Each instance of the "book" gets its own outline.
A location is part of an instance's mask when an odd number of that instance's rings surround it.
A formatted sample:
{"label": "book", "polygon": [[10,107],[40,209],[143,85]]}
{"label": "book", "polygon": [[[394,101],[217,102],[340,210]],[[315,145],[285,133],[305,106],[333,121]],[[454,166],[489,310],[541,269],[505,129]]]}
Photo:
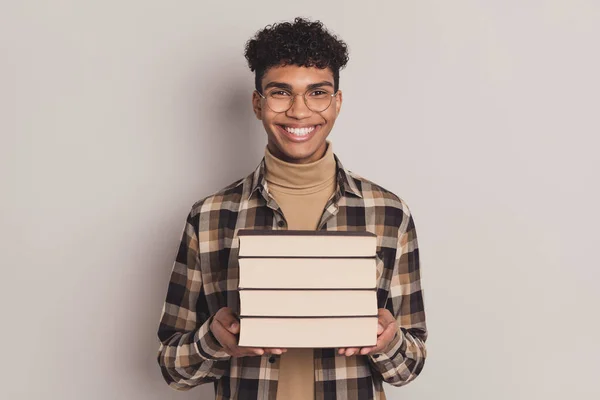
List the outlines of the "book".
{"label": "book", "polygon": [[370,290],[240,290],[240,317],[263,316],[283,317],[288,316],[300,317],[343,316],[377,316],[377,303],[376,290]]}
{"label": "book", "polygon": [[340,257],[346,258],[359,257],[374,257],[376,253],[376,235],[370,232],[356,231],[319,231],[297,230],[244,230],[238,230],[239,246],[239,257]]}
{"label": "book", "polygon": [[371,232],[275,230],[239,230],[238,234],[239,242],[238,262],[239,268],[238,292],[240,297],[240,329],[239,346],[295,348],[360,347],[375,345],[377,340],[377,263],[376,258],[377,236]]}
{"label": "book", "polygon": [[239,346],[249,347],[274,348],[324,348],[347,347],[366,347],[376,345],[378,317],[360,317],[342,318],[338,317],[316,318],[240,318],[240,331]]}
{"label": "book", "polygon": [[345,289],[372,289],[376,288],[377,275],[375,258],[256,258],[239,258],[239,289],[251,288],[276,289],[282,288],[297,289],[328,289],[332,288]]}

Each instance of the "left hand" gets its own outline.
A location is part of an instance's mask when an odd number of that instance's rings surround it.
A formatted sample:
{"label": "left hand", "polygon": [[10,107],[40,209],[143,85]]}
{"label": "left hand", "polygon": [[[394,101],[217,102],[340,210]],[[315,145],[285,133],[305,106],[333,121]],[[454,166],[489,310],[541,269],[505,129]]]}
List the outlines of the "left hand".
{"label": "left hand", "polygon": [[376,346],[359,348],[355,347],[349,348],[341,348],[338,350],[338,354],[347,356],[358,355],[358,354],[363,355],[379,353],[387,347],[391,343],[399,329],[396,323],[396,320],[392,314],[386,309],[378,309],[378,322],[377,341]]}

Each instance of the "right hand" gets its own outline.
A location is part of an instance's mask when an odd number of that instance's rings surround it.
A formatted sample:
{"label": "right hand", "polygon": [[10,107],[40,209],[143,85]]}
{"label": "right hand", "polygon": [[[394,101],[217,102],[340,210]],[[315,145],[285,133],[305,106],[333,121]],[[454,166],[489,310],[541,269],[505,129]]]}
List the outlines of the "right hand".
{"label": "right hand", "polygon": [[217,311],[209,328],[225,352],[234,357],[254,356],[266,354],[280,354],[285,353],[288,349],[270,348],[239,347],[237,336],[240,330],[240,324],[237,317],[231,308],[227,307],[223,307]]}

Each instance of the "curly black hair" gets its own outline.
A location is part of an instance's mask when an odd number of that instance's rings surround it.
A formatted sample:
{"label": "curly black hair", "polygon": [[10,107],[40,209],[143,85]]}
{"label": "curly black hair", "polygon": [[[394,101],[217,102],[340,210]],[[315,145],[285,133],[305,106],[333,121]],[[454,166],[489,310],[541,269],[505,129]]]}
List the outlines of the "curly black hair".
{"label": "curly black hair", "polygon": [[276,66],[294,65],[308,67],[331,68],[334,78],[334,90],[337,91],[339,86],[339,70],[345,67],[348,61],[348,47],[345,42],[339,39],[328,31],[320,21],[311,21],[301,17],[296,17],[293,22],[284,22],[272,24],[257,32],[253,38],[247,41],[245,48],[245,54],[250,70],[255,72],[255,87],[258,92],[262,93],[261,81],[268,68]]}

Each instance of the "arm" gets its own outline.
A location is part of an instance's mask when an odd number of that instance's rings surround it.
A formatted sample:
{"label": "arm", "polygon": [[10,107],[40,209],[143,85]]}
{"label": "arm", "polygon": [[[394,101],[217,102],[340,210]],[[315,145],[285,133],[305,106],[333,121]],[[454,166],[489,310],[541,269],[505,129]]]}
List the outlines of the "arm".
{"label": "arm", "polygon": [[223,350],[209,328],[213,318],[208,316],[209,312],[202,286],[202,277],[199,262],[199,247],[198,236],[190,213],[187,218],[178,252],[172,271],[158,331],[160,345],[157,358],[163,377],[170,387],[179,390],[188,390],[201,384],[218,380],[229,367],[230,355]]}
{"label": "arm", "polygon": [[414,222],[411,214],[405,204],[406,213],[399,229],[396,254],[386,306],[396,320],[397,328],[395,337],[381,352],[368,355],[371,366],[373,371],[380,374],[385,382],[395,386],[403,386],[416,378],[423,368],[427,353],[425,343],[427,336],[424,305],[420,279],[420,267],[417,237]]}

